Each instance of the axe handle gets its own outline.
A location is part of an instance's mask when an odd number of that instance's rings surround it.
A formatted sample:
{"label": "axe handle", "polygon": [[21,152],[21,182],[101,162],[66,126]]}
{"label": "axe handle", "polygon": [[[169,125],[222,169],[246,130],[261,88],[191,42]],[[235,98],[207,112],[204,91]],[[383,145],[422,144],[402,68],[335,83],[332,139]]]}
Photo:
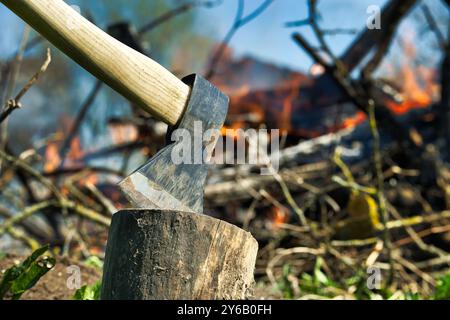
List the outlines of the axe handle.
{"label": "axe handle", "polygon": [[132,102],[138,105],[157,118],[171,125],[175,125],[181,117],[189,98],[190,88],[169,71],[148,57],[126,46],[106,33],[84,18],[62,0],[0,0],[6,6],[63,52],[88,71],[114,89]]}

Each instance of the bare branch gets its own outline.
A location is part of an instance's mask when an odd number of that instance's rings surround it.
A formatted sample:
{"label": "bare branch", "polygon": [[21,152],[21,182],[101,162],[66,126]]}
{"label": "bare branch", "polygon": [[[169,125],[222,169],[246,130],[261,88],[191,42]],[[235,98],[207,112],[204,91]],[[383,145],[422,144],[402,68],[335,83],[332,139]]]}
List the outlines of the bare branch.
{"label": "bare branch", "polygon": [[438,41],[439,45],[441,49],[445,49],[447,42],[435,19],[429,8],[426,4],[422,4],[422,10],[429,25],[431,30],[435,35]]}
{"label": "bare branch", "polygon": [[246,16],[244,16],[244,0],[239,0],[238,7],[234,21],[232,26],[224,38],[221,44],[216,51],[213,57],[206,73],[205,78],[210,79],[214,76],[216,71],[217,65],[221,59],[227,47],[236,33],[241,28],[245,25],[249,23],[257,17],[263,12],[272,4],[274,0],[268,0],[264,1],[261,5],[252,12]]}
{"label": "bare branch", "polygon": [[144,34],[154,29],[160,25],[196,7],[202,7],[211,8],[219,5],[223,3],[223,0],[214,0],[210,1],[196,1],[188,2],[177,7],[167,12],[156,18],[147,24],[141,27],[138,31],[138,35],[142,36]]}
{"label": "bare branch", "polygon": [[50,49],[47,49],[47,55],[46,59],[41,67],[39,71],[34,74],[27,83],[20,91],[15,98],[9,100],[4,107],[3,111],[0,115],[0,124],[16,109],[21,107],[20,101],[23,97],[29,90],[37,81],[42,74],[46,71],[51,61],[51,54]]}
{"label": "bare branch", "polygon": [[69,150],[73,140],[77,135],[78,132],[85,117],[91,106],[94,102],[96,97],[102,88],[103,84],[104,83],[97,79],[95,84],[79,111],[73,125],[70,130],[70,131],[66,136],[63,142],[61,147],[60,152],[61,161],[60,166],[64,166],[64,163],[66,159],[67,153]]}

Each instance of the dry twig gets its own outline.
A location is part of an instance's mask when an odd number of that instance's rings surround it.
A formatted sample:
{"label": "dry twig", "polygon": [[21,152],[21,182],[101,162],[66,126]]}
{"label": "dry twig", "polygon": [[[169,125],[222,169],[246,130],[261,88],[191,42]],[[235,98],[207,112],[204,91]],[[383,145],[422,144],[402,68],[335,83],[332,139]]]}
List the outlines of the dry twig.
{"label": "dry twig", "polygon": [[27,83],[14,98],[9,100],[4,107],[2,112],[0,115],[0,124],[16,109],[21,107],[20,101],[23,97],[29,90],[37,81],[42,74],[46,71],[51,61],[51,54],[50,49],[47,49],[47,54],[46,59],[41,67],[39,71],[34,74]]}

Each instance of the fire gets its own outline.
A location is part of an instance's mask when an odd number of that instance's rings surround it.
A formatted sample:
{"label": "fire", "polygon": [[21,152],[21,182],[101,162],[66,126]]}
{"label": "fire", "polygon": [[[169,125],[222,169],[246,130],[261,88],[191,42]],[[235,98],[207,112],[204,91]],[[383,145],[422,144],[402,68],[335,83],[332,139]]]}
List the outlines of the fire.
{"label": "fire", "polygon": [[359,111],[352,117],[346,118],[343,122],[341,126],[341,128],[346,129],[353,128],[364,122],[367,118],[367,116],[364,112],[360,111]]}
{"label": "fire", "polygon": [[299,89],[303,78],[299,76],[293,78],[290,84],[289,94],[284,98],[283,103],[283,109],[280,115],[279,123],[282,130],[288,131],[292,128],[291,121],[292,114],[293,108],[293,103],[300,93]]}
{"label": "fire", "polygon": [[[394,113],[399,114],[403,114],[413,109],[420,108],[425,108],[429,106],[432,102],[434,87],[429,78],[428,78],[426,82],[425,87],[418,82],[417,75],[423,74],[424,67],[423,66],[419,69],[415,69],[408,66],[403,66],[401,72],[402,83],[403,101],[402,103],[388,102],[388,106]],[[418,71],[422,69],[422,73]]]}
{"label": "fire", "polygon": [[80,185],[93,185],[95,186],[98,182],[98,175],[94,173],[90,173],[92,174],[88,174],[84,179],[79,180]]}
{"label": "fire", "polygon": [[425,108],[430,106],[435,98],[439,93],[439,85],[435,82],[436,75],[436,71],[433,69],[420,64],[416,66],[416,49],[412,41],[409,40],[404,43],[404,49],[405,57],[399,69],[395,72],[393,72],[392,78],[397,79],[401,89],[403,97],[403,103],[396,103],[391,101],[387,103],[388,107],[395,113],[401,115],[413,109]]}
{"label": "fire", "polygon": [[[54,135],[58,137],[58,138],[48,143],[46,148],[44,157],[45,159],[44,166],[44,171],[49,172],[56,170],[61,164],[62,158],[61,160],[60,152],[61,144],[63,140],[63,135],[58,133],[59,134]],[[69,167],[73,165],[78,163],[79,159],[80,159],[85,155],[85,151],[82,148],[81,143],[79,137],[75,137],[72,141],[69,150],[66,155],[65,166]]]}
{"label": "fire", "polygon": [[[56,141],[49,142],[46,148],[45,153],[44,172],[51,172],[56,170],[61,166],[60,147],[61,141],[59,141],[64,139],[59,139]],[[72,142],[69,150],[66,156],[66,160],[64,164],[65,167],[71,167],[79,163],[80,159],[84,156],[85,153],[81,146],[80,138],[75,137]],[[86,173],[78,180],[78,184],[82,185],[86,185],[89,183],[94,185],[98,182],[98,178],[96,174],[90,173]],[[66,195],[70,192],[64,187],[62,187],[61,192]]]}
{"label": "fire", "polygon": [[[74,124],[74,119],[66,115],[60,117],[61,129],[54,134],[52,140],[48,142],[44,152],[44,170],[47,172],[51,172],[59,168],[61,165],[62,160],[61,155],[61,148]],[[83,147],[80,136],[76,136],[71,140],[69,148],[64,158],[64,168],[72,168],[76,166],[81,166],[84,164],[80,161],[86,154],[88,150]],[[138,133],[135,126],[118,124],[118,125],[110,125],[110,135],[113,142],[117,144],[137,139]],[[98,178],[90,177],[86,179],[84,178],[87,182],[94,182]]]}
{"label": "fire", "polygon": [[286,211],[278,207],[274,206],[273,206],[271,210],[271,216],[270,214],[272,224],[275,228],[282,224],[285,224],[288,220],[288,215]]}
{"label": "fire", "polygon": [[238,134],[237,129],[245,129],[249,127],[260,126],[265,122],[265,117],[264,110],[262,106],[256,103],[248,103],[243,100],[246,95],[240,95],[236,97],[232,97],[231,101],[231,105],[232,111],[229,115],[228,121],[230,124],[222,127],[221,131],[221,135],[230,137],[235,139],[238,138]]}
{"label": "fire", "polygon": [[241,122],[234,122],[231,127],[225,126],[222,127],[221,131],[221,135],[225,137],[228,137],[234,139],[238,139],[239,137],[239,133],[238,129],[244,128],[246,126]]}
{"label": "fire", "polygon": [[68,153],[67,154],[67,159],[76,161],[76,159],[79,159],[84,156],[85,152],[82,150],[81,143],[79,137],[77,137],[72,140],[70,148]]}
{"label": "fire", "polygon": [[109,132],[110,130],[112,140],[114,144],[122,144],[127,142],[136,141],[138,138],[139,134],[138,130],[135,125],[125,124],[109,124]]}
{"label": "fire", "polygon": [[61,159],[59,153],[59,147],[57,143],[55,142],[50,142],[47,146],[46,150],[45,151],[45,158],[44,169],[47,173],[53,171],[58,168],[61,162]]}
{"label": "fire", "polygon": [[[230,108],[226,126],[222,130],[222,136],[234,139],[238,137],[235,129],[260,128],[279,129],[283,135],[305,139],[312,138],[342,129],[353,128],[367,120],[367,116],[362,112],[356,111],[336,125],[331,125],[328,117],[332,117],[331,113],[323,112],[323,119],[318,121],[316,99],[321,107],[327,108],[327,95],[326,90],[308,95],[310,91],[306,90],[304,95],[302,88],[314,88],[315,83],[312,79],[324,73],[323,68],[319,65],[313,65],[309,71],[309,77],[302,73],[289,70],[251,58],[235,60],[230,50],[224,58],[218,76],[214,78],[215,85],[231,97]],[[403,35],[401,60],[397,61],[390,60],[385,62],[381,80],[385,79],[400,94],[395,96],[395,101],[388,99],[379,102],[388,107],[394,114],[399,115],[414,109],[427,107],[431,105],[439,93],[436,70],[421,63],[417,56],[415,44],[415,35]]]}

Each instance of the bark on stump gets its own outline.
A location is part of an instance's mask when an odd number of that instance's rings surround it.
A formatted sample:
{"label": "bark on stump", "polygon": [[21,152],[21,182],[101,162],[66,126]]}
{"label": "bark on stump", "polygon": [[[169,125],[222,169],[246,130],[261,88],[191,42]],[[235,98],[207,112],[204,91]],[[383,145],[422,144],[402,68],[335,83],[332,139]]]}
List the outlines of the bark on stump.
{"label": "bark on stump", "polygon": [[253,275],[258,245],[251,234],[233,225],[205,215],[181,212],[154,210],[122,210],[113,216],[106,252],[101,299],[134,299],[139,300],[162,299],[244,299],[250,296],[254,280]]}

